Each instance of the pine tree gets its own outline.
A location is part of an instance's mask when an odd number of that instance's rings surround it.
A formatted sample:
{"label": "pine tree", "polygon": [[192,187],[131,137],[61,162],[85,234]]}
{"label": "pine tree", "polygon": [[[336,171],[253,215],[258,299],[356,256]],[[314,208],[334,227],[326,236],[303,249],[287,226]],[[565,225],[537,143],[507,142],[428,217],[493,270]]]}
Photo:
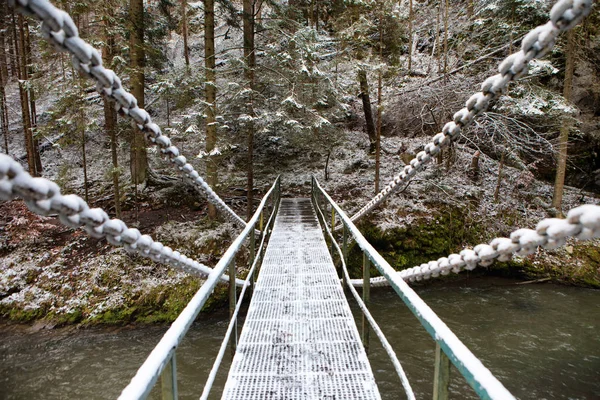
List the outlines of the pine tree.
{"label": "pine tree", "polygon": [[[113,183],[114,200],[116,217],[121,218],[120,186],[119,179],[120,174],[117,151],[117,117],[116,112],[111,102],[107,98],[103,98],[104,106],[105,129],[110,139],[112,167],[111,172]],[[112,64],[115,53],[116,44],[113,30],[111,28],[114,22],[114,10],[116,6],[111,0],[105,0],[106,13],[103,17],[103,34],[104,38],[103,57],[104,64],[109,66]]]}
{"label": "pine tree", "polygon": [[[129,18],[131,27],[130,32],[131,83],[132,90],[132,94],[136,97],[139,107],[144,108],[145,60],[144,37],[144,7],[143,0],[130,0]],[[132,182],[136,186],[146,181],[148,164],[147,157],[146,144],[143,136],[137,127],[134,130],[131,142],[130,163]]]}
{"label": "pine tree", "polygon": [[37,170],[37,166],[35,152],[35,147],[32,130],[31,121],[31,113],[29,97],[29,87],[30,83],[28,79],[27,57],[26,50],[26,40],[24,18],[20,15],[16,19],[13,12],[13,31],[17,32],[17,19],[19,36],[18,41],[14,41],[19,44],[16,49],[19,63],[18,73],[21,108],[22,122],[25,141],[29,173],[33,176],[39,176],[40,171]]}
{"label": "pine tree", "polygon": [[7,3],[3,1],[0,5],[0,82],[7,82],[8,78],[8,61],[6,51],[6,33],[8,32],[6,23],[7,9]]}

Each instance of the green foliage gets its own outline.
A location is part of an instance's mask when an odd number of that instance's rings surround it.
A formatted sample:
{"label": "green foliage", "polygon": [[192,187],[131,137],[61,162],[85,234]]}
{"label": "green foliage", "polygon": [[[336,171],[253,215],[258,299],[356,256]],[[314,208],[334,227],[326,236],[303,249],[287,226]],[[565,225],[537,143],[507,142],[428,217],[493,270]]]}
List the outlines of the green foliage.
{"label": "green foliage", "polygon": [[[468,224],[468,210],[441,206],[436,213],[429,218],[425,217],[419,219],[412,226],[394,228],[384,231],[367,221],[362,222],[359,227],[364,236],[383,257],[397,270],[407,269],[447,255],[460,249],[468,243],[479,243],[482,239],[484,227]],[[353,277],[357,277],[362,267],[362,254],[356,243],[350,246],[349,259],[349,268]]]}

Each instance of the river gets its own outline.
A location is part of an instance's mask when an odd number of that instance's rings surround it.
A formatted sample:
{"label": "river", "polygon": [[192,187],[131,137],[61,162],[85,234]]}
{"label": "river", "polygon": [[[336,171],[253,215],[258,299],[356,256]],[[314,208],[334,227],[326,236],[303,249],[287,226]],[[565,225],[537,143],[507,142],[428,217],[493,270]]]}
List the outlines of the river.
{"label": "river", "polygon": [[[549,284],[516,285],[513,280],[478,278],[451,282],[441,282],[416,288],[418,293],[472,351],[514,395],[521,399],[600,399],[600,291]],[[0,399],[105,399],[116,398],[165,331],[164,326],[78,329],[74,328],[36,331],[22,327],[7,326],[0,328]],[[396,351],[419,399],[431,398],[435,343],[390,289],[374,289],[371,296],[373,313]],[[226,328],[226,313],[199,317],[177,353],[180,399],[198,399]],[[372,340],[369,356],[383,399],[404,399],[402,388],[384,352],[371,334]],[[456,370],[452,368],[451,398],[462,399],[477,398]],[[227,363],[218,378],[213,398],[219,398],[226,375]],[[159,398],[158,393],[153,393],[152,398]]]}

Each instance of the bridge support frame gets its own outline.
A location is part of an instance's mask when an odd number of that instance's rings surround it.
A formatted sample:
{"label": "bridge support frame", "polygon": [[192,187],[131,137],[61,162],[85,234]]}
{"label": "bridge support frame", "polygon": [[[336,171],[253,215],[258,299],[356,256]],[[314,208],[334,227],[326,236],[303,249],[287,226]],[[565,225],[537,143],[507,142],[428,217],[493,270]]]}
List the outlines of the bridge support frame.
{"label": "bridge support frame", "polygon": [[[335,217],[336,215],[334,207],[331,207],[331,232],[334,233],[335,225]],[[332,235],[330,252],[332,257],[333,258],[335,254],[335,249],[334,244],[333,235]]]}
{"label": "bridge support frame", "polygon": [[[371,263],[366,253],[363,252],[363,290],[362,297],[366,307],[368,308],[370,301],[370,269]],[[362,313],[362,335],[363,345],[367,354],[369,349],[369,323],[364,313]]]}
{"label": "bridge support frame", "polygon": [[[235,282],[236,278],[236,267],[235,260],[231,260],[228,265],[229,283],[229,303],[230,319],[234,318],[237,300],[237,291]],[[238,339],[238,334],[237,319],[235,325],[233,329],[231,340],[231,351],[232,357],[234,356],[236,351]]]}
{"label": "bridge support frame", "polygon": [[433,400],[448,400],[449,396],[449,390],[450,374],[451,362],[440,346],[439,342],[436,342],[435,359],[434,385],[433,392]]}
{"label": "bridge support frame", "polygon": [[172,355],[161,374],[161,396],[162,400],[177,400],[178,396],[177,379],[176,358],[176,354],[174,350]]}
{"label": "bridge support frame", "polygon": [[[249,253],[248,269],[252,268],[256,255],[256,241],[255,232],[253,229],[250,235]],[[256,280],[256,273],[250,278],[250,288],[252,293],[254,291],[254,287]],[[264,235],[262,222],[263,215],[261,211],[260,223],[260,227],[261,235]]]}
{"label": "bridge support frame", "polygon": [[[344,263],[347,263],[348,257],[348,232],[346,227],[344,223],[343,228],[343,235],[342,252],[342,256],[344,260]],[[349,283],[346,278],[345,274],[342,274],[343,278],[342,276],[344,290],[346,290],[347,286]]]}

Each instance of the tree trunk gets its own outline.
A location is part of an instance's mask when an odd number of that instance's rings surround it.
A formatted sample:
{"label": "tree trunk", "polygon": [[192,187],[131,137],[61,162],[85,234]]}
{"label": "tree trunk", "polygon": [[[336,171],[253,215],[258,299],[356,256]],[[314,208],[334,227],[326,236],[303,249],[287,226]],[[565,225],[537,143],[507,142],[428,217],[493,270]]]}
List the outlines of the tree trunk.
{"label": "tree trunk", "polygon": [[[84,179],[84,183],[85,201],[89,203],[89,186],[87,170],[86,144],[86,134],[85,113],[84,108],[80,106],[80,119],[79,128],[81,132],[82,160]],[[83,98],[83,89],[82,91],[82,100]]]}
{"label": "tree trunk", "polygon": [[319,0],[315,0],[316,4],[315,5],[315,29],[317,32],[318,34],[319,28],[319,21],[320,5]]}
{"label": "tree trunk", "polygon": [[447,73],[448,61],[448,24],[449,4],[449,0],[445,0],[444,15],[444,54],[443,69],[443,73],[445,74]]}
{"label": "tree trunk", "polygon": [[494,194],[494,202],[497,203],[499,199],[499,195],[502,181],[503,171],[505,160],[505,153],[503,150],[501,157],[500,163],[499,166],[498,177],[496,186]]}
{"label": "tree trunk", "polygon": [[0,5],[0,81],[4,87],[8,79],[8,63],[6,51],[6,42],[5,38],[7,31],[6,17],[7,15],[7,3],[3,1]]}
{"label": "tree trunk", "polygon": [[0,119],[1,127],[4,139],[5,154],[9,154],[9,149],[8,136],[9,132],[8,127],[8,116],[6,104],[5,86],[3,81],[0,87]]}
{"label": "tree trunk", "polygon": [[[43,170],[39,148],[39,141],[36,136],[37,126],[37,114],[34,88],[30,82],[28,87],[28,91],[30,107],[31,127],[33,143],[34,159],[38,176],[40,176]],[[24,20],[25,40],[25,51],[27,66],[27,80],[32,79],[35,72],[33,68],[31,39],[30,32],[27,20]]]}
{"label": "tree trunk", "polygon": [[7,56],[5,50],[6,43],[5,42],[5,35],[8,31],[7,16],[7,5],[5,1],[0,4],[0,82],[0,126],[4,139],[5,154],[9,154],[8,131],[8,117],[6,103],[6,97],[5,88],[9,78],[7,64]]}
{"label": "tree trunk", "polygon": [[361,92],[359,96],[362,100],[363,106],[363,110],[365,115],[366,127],[370,143],[370,151],[372,154],[375,150],[377,139],[377,137],[370,100],[369,89],[366,72],[363,68],[358,71],[358,78]]}
{"label": "tree trunk", "polygon": [[245,72],[246,78],[250,91],[248,102],[247,111],[252,120],[247,123],[248,156],[247,159],[247,216],[248,220],[251,218],[253,209],[253,158],[254,136],[254,124],[253,119],[255,116],[253,104],[253,100],[254,82],[255,78],[254,74],[255,64],[254,37],[255,33],[254,28],[254,4],[253,0],[243,0],[243,31],[244,57],[246,61],[246,67]]}
{"label": "tree trunk", "polygon": [[[383,109],[382,98],[382,86],[383,80],[381,67],[379,68],[378,75],[378,93],[377,124],[376,149],[375,154],[375,193],[379,193],[380,173],[381,134],[382,124],[382,113]],[[383,25],[380,20],[379,29],[379,55],[382,66],[384,62],[383,57]],[[381,20],[383,17],[383,6],[381,9]],[[409,67],[409,74],[410,72],[410,65]]]}
{"label": "tree trunk", "polygon": [[[182,27],[182,33],[184,44],[184,55],[186,66],[190,65],[189,55],[188,40],[188,32],[187,9],[187,0],[181,0]],[[214,1],[211,0],[213,4],[213,16],[214,14]],[[205,4],[205,9],[207,6]],[[214,31],[213,36],[214,38]]]}
{"label": "tree trunk", "polygon": [[[11,70],[11,77],[18,77],[18,69],[17,42],[17,37],[15,19],[14,12],[11,13],[12,18],[12,22],[7,19],[6,24],[11,26],[11,32],[7,34],[8,39],[9,59]],[[5,15],[8,17],[8,14]]]}
{"label": "tree trunk", "polygon": [[[571,121],[570,117],[565,116],[560,130],[559,143],[559,154],[557,164],[557,169],[552,202],[552,207],[556,208],[558,211],[562,211],[562,200],[564,188],[564,183],[566,171],[567,149]],[[563,96],[567,102],[571,102],[571,98],[575,65],[575,37],[574,33],[571,29],[567,34],[566,64],[565,71],[565,78],[563,92]]]}
{"label": "tree trunk", "polygon": [[[29,101],[27,87],[27,73],[25,49],[25,37],[23,21],[23,18],[20,14],[18,18],[19,38],[18,45],[16,49],[19,63],[18,73],[20,98],[22,113],[22,120],[25,142],[28,164],[28,171],[33,176],[37,176],[33,139],[31,128],[30,104]],[[13,24],[16,24],[15,19],[13,13]]]}
{"label": "tree trunk", "polygon": [[435,56],[437,63],[438,74],[440,73],[441,67],[440,56],[441,52],[440,50],[441,46],[440,41],[440,27],[441,9],[441,5],[438,5],[438,7],[436,15],[436,38],[434,44],[434,48],[432,52],[432,56]]}
{"label": "tree trunk", "polygon": [[[209,155],[205,158],[206,162],[207,182],[214,191],[218,182],[217,167],[217,157],[209,154],[215,149],[217,139],[216,130],[216,88],[215,65],[214,11],[214,0],[204,0],[205,18],[205,68],[206,80],[205,84],[206,108],[206,143],[205,147],[206,151]],[[208,202],[208,212],[209,218],[214,219],[217,217],[217,210],[214,204]]]}
{"label": "tree trunk", "polygon": [[[130,15],[131,31],[130,46],[131,68],[132,68],[131,77],[132,94],[136,97],[139,107],[144,108],[144,89],[145,79],[144,70],[145,64],[144,35],[143,0],[130,0]],[[131,144],[130,159],[131,163],[130,166],[132,183],[136,185],[144,183],[147,177],[147,168],[148,164],[147,159],[146,145],[144,137],[137,127],[134,127],[133,137]]]}
{"label": "tree trunk", "polygon": [[[104,107],[105,129],[110,139],[111,154],[112,162],[112,172],[115,212],[117,218],[121,218],[120,190],[119,175],[120,177],[117,150],[117,117],[116,112],[111,102],[104,96]],[[105,45],[103,49],[103,61],[105,65],[110,66],[113,60],[115,51],[115,41],[114,36],[110,30],[111,26],[111,22],[109,18],[114,15],[106,15],[104,19],[104,31]],[[106,2],[108,12],[112,12],[111,3]]]}
{"label": "tree trunk", "polygon": [[467,0],[467,17],[470,19],[472,19],[474,11],[474,0]]}
{"label": "tree trunk", "polygon": [[480,169],[479,162],[481,154],[479,150],[474,153],[468,173],[468,174],[472,180],[476,181],[479,177],[479,173]]}
{"label": "tree trunk", "polygon": [[411,75],[412,65],[412,59],[413,37],[413,0],[409,0],[409,7],[408,34],[409,38],[408,55],[408,73],[409,77]]}
{"label": "tree trunk", "polygon": [[515,19],[516,5],[513,3],[511,10],[511,25],[509,35],[509,55],[513,53],[513,44],[514,38],[513,31],[515,28]]}

